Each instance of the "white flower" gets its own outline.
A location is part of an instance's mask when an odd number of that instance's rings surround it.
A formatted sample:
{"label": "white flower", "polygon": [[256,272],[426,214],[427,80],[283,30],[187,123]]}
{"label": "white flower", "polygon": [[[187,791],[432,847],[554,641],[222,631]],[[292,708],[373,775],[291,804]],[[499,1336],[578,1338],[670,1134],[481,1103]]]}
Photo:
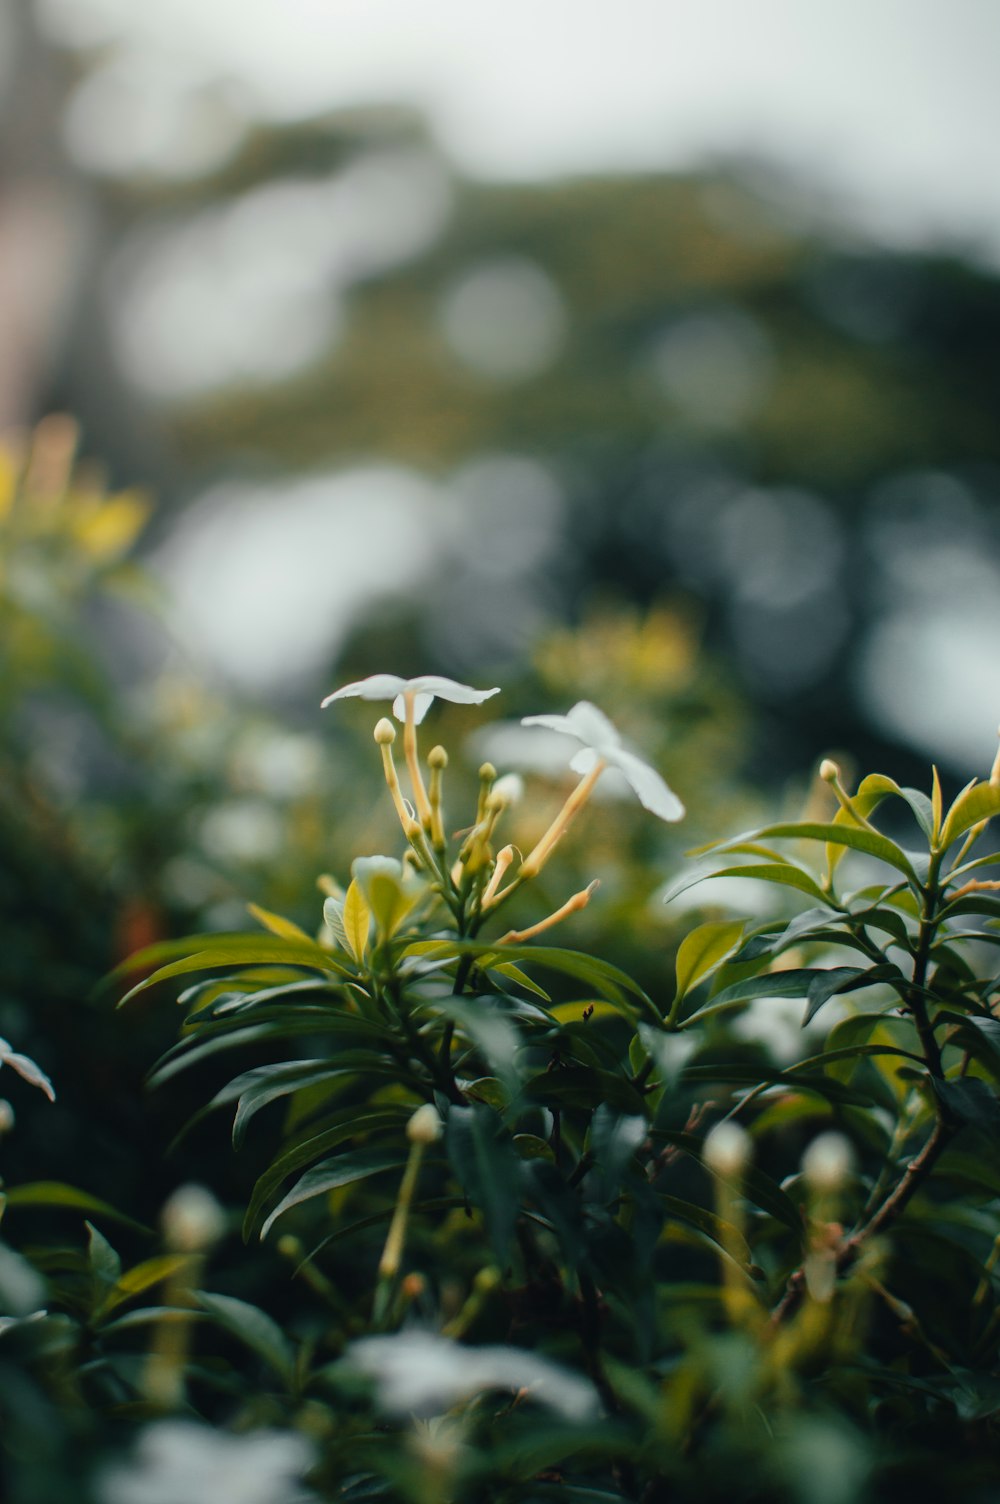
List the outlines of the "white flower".
{"label": "white flower", "polygon": [[0,1065],[9,1065],[26,1081],[42,1090],[50,1101],[55,1101],[55,1092],[49,1079],[33,1060],[26,1056],[15,1052],[7,1040],[0,1038]]}
{"label": "white flower", "polygon": [[377,674],[349,684],[328,695],[321,703],[321,709],[339,699],[357,697],[367,700],[393,700],[393,714],[402,722],[406,717],[406,695],[413,695],[413,716],[415,724],[420,724],[435,697],[462,704],[479,704],[499,692],[499,687],[483,690],[476,689],[443,676],[425,675],[407,679],[388,674]]}
{"label": "white flower", "polygon": [[185,1420],[167,1420],[148,1427],[142,1435],[134,1460],[109,1466],[98,1479],[98,1493],[103,1504],[301,1504],[316,1497],[297,1481],[314,1460],[314,1448],[305,1436],[295,1432],[267,1430],[231,1435]]}
{"label": "white flower", "polygon": [[352,1344],[347,1354],[350,1365],[376,1381],[378,1403],[389,1412],[429,1415],[449,1409],[458,1402],[490,1389],[529,1390],[532,1397],[562,1415],[566,1420],[579,1422],[594,1418],[600,1413],[597,1395],[589,1380],[529,1351],[496,1345],[469,1348],[433,1333],[411,1330],[388,1336],[367,1337]]}
{"label": "white flower", "polygon": [[665,821],[673,822],[683,818],[685,807],[656,771],[623,747],[620,735],[608,718],[590,702],[580,701],[565,715],[542,715],[523,718],[521,724],[525,726],[540,726],[572,737],[583,745],[572,758],[569,766],[576,772],[587,775],[598,763],[615,768],[621,773],[644,807]]}

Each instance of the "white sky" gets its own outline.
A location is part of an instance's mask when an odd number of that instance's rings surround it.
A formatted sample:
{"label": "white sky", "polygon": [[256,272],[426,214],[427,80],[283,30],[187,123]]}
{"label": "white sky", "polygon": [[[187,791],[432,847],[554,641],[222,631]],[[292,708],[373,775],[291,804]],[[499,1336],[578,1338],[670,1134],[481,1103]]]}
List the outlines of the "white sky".
{"label": "white sky", "polygon": [[902,239],[941,235],[1000,253],[1000,86],[1000,2],[994,0],[505,0],[199,0],[36,0],[49,30],[84,45],[116,38],[190,82],[223,77],[248,87],[256,107],[285,119],[361,102],[409,102],[424,108],[446,148],[469,172],[490,177],[526,178],[604,170],[683,166],[713,154],[762,153],[797,168],[810,184],[840,193],[874,226]]}

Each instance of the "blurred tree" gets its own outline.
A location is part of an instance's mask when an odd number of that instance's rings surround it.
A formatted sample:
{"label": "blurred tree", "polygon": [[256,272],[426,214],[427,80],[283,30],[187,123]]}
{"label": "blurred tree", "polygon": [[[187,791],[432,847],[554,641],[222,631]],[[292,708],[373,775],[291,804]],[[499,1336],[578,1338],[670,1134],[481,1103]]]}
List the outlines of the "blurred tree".
{"label": "blurred tree", "polygon": [[[294,124],[265,124],[239,112],[222,84],[178,97],[163,160],[121,151],[87,179],[103,251],[87,263],[60,373],[37,393],[83,413],[90,441],[110,458],[112,470],[152,481],[169,509],[217,477],[268,475],[278,496],[296,476],[386,459],[459,489],[479,541],[464,550],[460,565],[416,624],[424,665],[473,671],[475,662],[524,654],[531,597],[541,623],[577,618],[600,589],[646,607],[678,588],[706,610],[708,641],[731,655],[764,720],[759,770],[782,772],[834,742],[906,771],[913,708],[889,713],[881,689],[892,662],[859,694],[873,630],[885,619],[892,631],[920,588],[943,614],[947,588],[891,561],[947,542],[956,580],[1000,581],[994,533],[999,444],[994,416],[1000,295],[995,277],[953,257],[898,254],[873,245],[758,164],[685,177],[657,175],[520,186],[458,180],[411,111],[391,108],[342,111]],[[541,464],[560,500],[561,535],[546,557],[546,583],[511,593],[519,565],[516,545],[496,553],[498,533],[525,531],[525,510],[470,464],[501,454]],[[106,55],[72,55],[71,121],[79,133],[83,89],[91,122],[115,102]],[[497,625],[493,634],[450,631],[464,590]],[[961,771],[969,748],[956,734],[941,750]],[[180,144],[198,128],[202,156],[180,162]]]}

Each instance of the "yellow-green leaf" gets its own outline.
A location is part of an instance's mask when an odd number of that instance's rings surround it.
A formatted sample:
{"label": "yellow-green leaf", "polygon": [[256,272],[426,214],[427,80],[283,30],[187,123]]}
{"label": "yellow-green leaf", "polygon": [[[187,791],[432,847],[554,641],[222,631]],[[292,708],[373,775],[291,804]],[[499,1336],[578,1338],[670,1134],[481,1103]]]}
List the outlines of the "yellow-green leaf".
{"label": "yellow-green leaf", "polygon": [[299,925],[252,902],[247,905],[249,913],[265,928],[279,937],[296,942],[303,941],[309,944],[314,943],[312,938]]}
{"label": "yellow-green leaf", "polygon": [[358,884],[355,879],[349,886],[345,897],[343,913],[343,924],[351,952],[357,962],[361,963],[367,950],[371,918],[371,911]]}
{"label": "yellow-green leaf", "polygon": [[1000,813],[1000,787],[991,783],[973,783],[961,792],[949,810],[942,833],[941,844],[945,848],[971,827]]}
{"label": "yellow-green leaf", "polygon": [[743,932],[745,921],[741,919],[706,922],[686,935],[678,950],[675,965],[676,975],[676,1000],[680,999],[716,968],[735,947]]}

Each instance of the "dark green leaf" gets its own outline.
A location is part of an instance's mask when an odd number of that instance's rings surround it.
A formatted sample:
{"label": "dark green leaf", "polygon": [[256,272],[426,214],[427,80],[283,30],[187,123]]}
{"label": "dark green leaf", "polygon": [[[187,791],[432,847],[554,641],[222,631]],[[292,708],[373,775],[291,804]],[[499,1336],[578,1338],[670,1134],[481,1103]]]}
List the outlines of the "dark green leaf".
{"label": "dark green leaf", "polygon": [[294,1385],[295,1357],[293,1349],[281,1328],[267,1313],[255,1306],[234,1297],[199,1291],[196,1297],[206,1313],[228,1332],[237,1338],[266,1362],[290,1389]]}
{"label": "dark green leaf", "polygon": [[995,1094],[986,1083],[975,1078],[968,1077],[954,1080],[941,1080],[931,1078],[933,1088],[949,1115],[956,1121],[982,1132],[994,1142],[1000,1140],[1000,1102]]}
{"label": "dark green leaf", "polygon": [[59,1182],[46,1181],[27,1183],[7,1189],[4,1193],[8,1207],[59,1207],[86,1212],[131,1228],[145,1234],[151,1234],[151,1229],[118,1211],[107,1202],[69,1185]]}
{"label": "dark green leaf", "polygon": [[457,1178],[472,1204],[482,1208],[495,1259],[501,1267],[505,1264],[519,1206],[521,1161],[516,1149],[497,1114],[490,1108],[477,1104],[466,1107],[454,1106],[449,1110],[446,1127],[446,1143],[449,1160]]}
{"label": "dark green leaf", "polygon": [[262,1226],[260,1236],[262,1240],[278,1218],[293,1207],[345,1185],[351,1184],[390,1170],[402,1173],[407,1157],[398,1149],[364,1148],[326,1160],[308,1171],[270,1214]]}
{"label": "dark green leaf", "polygon": [[671,1195],[666,1195],[661,1198],[665,1208],[669,1214],[689,1224],[738,1262],[745,1272],[749,1273],[753,1266],[752,1254],[744,1236],[734,1225],[725,1221],[714,1213],[691,1202]]}
{"label": "dark green leaf", "polygon": [[360,1112],[352,1106],[335,1115],[335,1120],[321,1131],[309,1134],[281,1152],[257,1181],[243,1222],[243,1238],[248,1240],[257,1224],[264,1207],[285,1179],[312,1160],[354,1137],[366,1136],[386,1129],[398,1130],[397,1143],[402,1144],[405,1130],[404,1126],[410,1107],[394,1107],[371,1112]]}
{"label": "dark green leaf", "polygon": [[88,1230],[88,1258],[91,1271],[94,1277],[95,1285],[99,1291],[110,1289],[117,1282],[121,1275],[121,1262],[120,1257],[108,1241],[93,1224],[89,1222],[84,1223]]}
{"label": "dark green leaf", "polygon": [[535,1075],[524,1084],[523,1092],[527,1099],[554,1107],[573,1107],[590,1108],[603,1101],[620,1110],[635,1113],[643,1111],[643,1098],[627,1078],[605,1070],[583,1066],[569,1066]]}

